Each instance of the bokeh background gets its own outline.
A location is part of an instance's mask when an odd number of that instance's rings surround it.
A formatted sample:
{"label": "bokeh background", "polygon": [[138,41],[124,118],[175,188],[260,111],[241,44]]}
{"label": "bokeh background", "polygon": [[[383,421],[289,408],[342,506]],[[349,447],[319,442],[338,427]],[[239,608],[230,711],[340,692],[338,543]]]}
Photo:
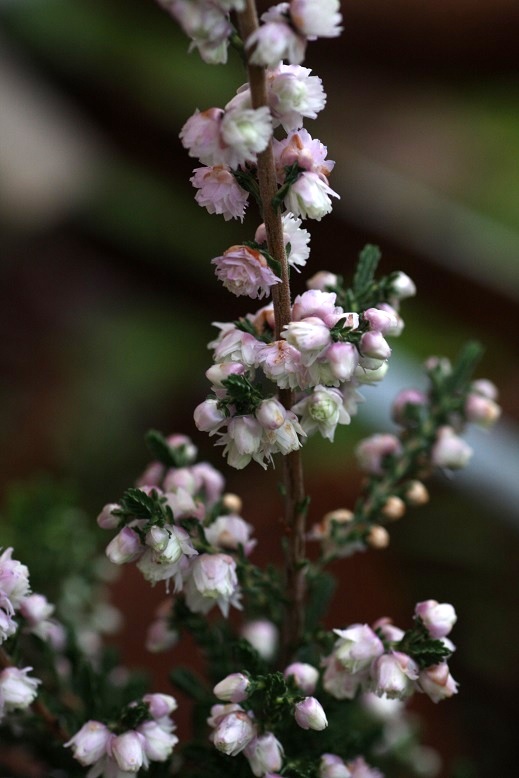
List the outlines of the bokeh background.
{"label": "bokeh background", "polygon": [[[118,497],[147,463],[143,435],[149,427],[192,435],[205,457],[220,466],[220,455],[192,425],[192,408],[205,396],[211,321],[233,319],[249,310],[245,299],[231,299],[217,285],[208,260],[254,231],[255,217],[230,225],[196,207],[188,180],[193,166],[178,142],[178,130],[194,109],[224,104],[245,78],[233,55],[227,67],[204,67],[177,28],[152,0],[0,0],[0,290],[1,430],[2,546],[15,542],[50,595],[69,566],[77,570],[102,538],[89,530],[101,505]],[[404,309],[407,330],[395,346],[389,378],[380,387],[365,389],[368,402],[352,427],[339,429],[335,446],[313,440],[305,451],[312,520],[335,507],[352,504],[361,478],[351,453],[354,442],[375,429],[392,429],[386,410],[396,390],[419,380],[420,362],[434,352],[453,358],[467,338],[478,338],[487,348],[479,373],[498,383],[505,415],[493,433],[471,433],[475,456],[467,471],[452,479],[436,478],[432,503],[393,527],[391,548],[383,554],[372,552],[336,567],[342,583],[331,627],[392,614],[404,627],[415,602],[430,597],[455,602],[459,615],[453,673],[462,685],[458,697],[438,707],[425,705],[424,741],[444,753],[443,776],[490,778],[511,774],[517,753],[513,723],[518,691],[517,563],[519,559],[519,377],[517,344],[519,281],[519,7],[514,0],[446,0],[442,2],[354,0],[344,4],[345,32],[340,39],[312,44],[306,64],[323,78],[330,106],[309,130],[324,141],[337,165],[332,184],[342,197],[333,214],[311,228],[313,252],[309,272],[324,268],[347,275],[365,242],[381,245],[383,272],[401,268],[415,279],[419,294]],[[245,511],[269,556],[279,513],[275,472],[265,476],[259,471],[226,472],[229,488],[244,495]],[[132,663],[150,664],[140,647],[152,604],[161,599],[128,570],[113,588],[113,600],[127,611],[126,624],[117,641]],[[74,549],[60,569],[56,548]],[[304,279],[295,279],[296,292],[304,289]]]}

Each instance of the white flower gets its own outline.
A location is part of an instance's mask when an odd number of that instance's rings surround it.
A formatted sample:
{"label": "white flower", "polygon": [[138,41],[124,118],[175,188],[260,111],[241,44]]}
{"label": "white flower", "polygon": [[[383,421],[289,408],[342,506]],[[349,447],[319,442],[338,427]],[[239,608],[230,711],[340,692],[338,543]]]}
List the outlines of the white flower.
{"label": "white flower", "polygon": [[373,682],[373,691],[378,695],[384,695],[392,699],[404,699],[412,694],[414,687],[413,681],[417,680],[419,672],[417,664],[409,656],[401,652],[393,651],[376,658],[372,668]]}
{"label": "white flower", "polygon": [[74,758],[83,766],[89,766],[100,760],[107,753],[107,746],[112,736],[112,734],[105,724],[94,720],[90,720],[84,724],[81,728],[65,745],[65,747],[72,747]]}
{"label": "white flower", "polygon": [[206,613],[216,604],[220,609],[223,615],[227,617],[230,605],[240,609],[240,595],[236,570],[236,564],[233,558],[225,554],[208,554],[204,553],[195,559],[190,570],[185,589],[186,602],[189,609],[197,613]]}
{"label": "white flower", "polygon": [[305,218],[310,218],[320,221],[322,217],[331,212],[332,208],[331,196],[339,199],[339,195],[333,190],[320,178],[318,174],[311,172],[303,172],[291,187],[284,201],[286,208],[296,215]]}
{"label": "white flower", "polygon": [[174,747],[178,742],[178,737],[170,732],[166,731],[157,721],[147,721],[139,725],[137,732],[144,738],[143,747],[145,754],[148,759],[160,762],[164,762],[171,754]]}
{"label": "white flower", "polygon": [[269,109],[264,106],[256,109],[250,108],[232,108],[226,111],[221,124],[221,138],[228,147],[225,151],[225,164],[234,169],[248,162],[255,162],[258,154],[266,149],[272,133],[272,122]]}
{"label": "white flower", "polygon": [[27,566],[12,558],[13,547],[7,549],[0,555],[0,592],[6,596],[14,609],[18,608],[22,599],[30,592],[29,577],[29,571]]}
{"label": "white flower", "polygon": [[311,76],[311,69],[302,67],[298,65],[288,65],[280,64],[276,69],[267,73],[268,101],[272,113],[274,126],[281,124],[287,133],[302,127],[304,117],[315,119],[326,103],[326,98],[321,79],[317,76]]}
{"label": "white flower", "polygon": [[337,424],[349,424],[351,419],[344,407],[342,394],[338,389],[317,385],[311,393],[293,406],[292,410],[301,416],[301,426],[307,435],[311,435],[317,430],[326,438],[332,442]]}
{"label": "white flower", "polygon": [[113,738],[110,744],[110,754],[115,760],[120,769],[132,773],[137,773],[143,765],[146,769],[148,765],[148,758],[144,749],[145,740],[142,734],[134,730],[130,730]]}
{"label": "white flower", "polygon": [[246,712],[237,704],[217,705],[211,709],[211,716],[208,720],[209,725],[214,727],[211,739],[217,749],[229,756],[235,756],[247,746],[256,735],[256,728],[253,722]]}
{"label": "white flower", "polygon": [[18,709],[25,709],[29,707],[35,699],[37,695],[37,686],[42,682],[38,679],[30,677],[27,674],[34,668],[28,667],[23,669],[19,669],[15,667],[8,667],[0,672],[0,717],[3,707],[7,712]]}

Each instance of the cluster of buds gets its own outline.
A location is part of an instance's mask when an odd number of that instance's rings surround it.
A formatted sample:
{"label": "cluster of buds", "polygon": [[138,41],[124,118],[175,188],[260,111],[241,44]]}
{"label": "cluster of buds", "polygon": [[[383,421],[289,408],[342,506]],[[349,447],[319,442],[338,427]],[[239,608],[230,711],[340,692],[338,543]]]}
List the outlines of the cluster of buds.
{"label": "cluster of buds", "polygon": [[[98,516],[98,525],[105,529],[119,529],[106,548],[107,557],[115,564],[135,562],[146,580],[154,584],[159,581],[173,581],[175,592],[184,591],[186,602],[191,611],[205,614],[216,604],[226,617],[230,606],[240,607],[240,595],[235,560],[232,554],[242,547],[249,554],[256,543],[250,538],[252,527],[241,517],[231,512],[223,492],[224,480],[220,473],[207,463],[195,463],[196,449],[188,438],[176,435],[161,441],[166,457],[180,466],[167,466],[159,461],[153,462],[139,479],[137,488],[128,490],[120,502],[106,505]],[[175,639],[169,632],[166,618],[160,617],[150,644],[166,647]]]}
{"label": "cluster of buds", "polygon": [[87,721],[81,728],[64,746],[72,748],[73,756],[82,766],[90,766],[89,775],[108,777],[137,774],[141,768],[147,769],[151,761],[164,762],[169,758],[179,738],[173,734],[175,727],[169,715],[178,707],[175,698],[165,694],[147,694],[138,702],[130,704],[126,709],[122,718],[123,722],[115,725],[110,725],[94,720]]}
{"label": "cluster of buds", "polygon": [[[196,407],[194,418],[198,429],[217,435],[230,465],[242,469],[253,459],[264,466],[277,453],[286,454],[299,448],[304,438],[318,432],[332,442],[338,424],[349,424],[359,402],[358,385],[382,379],[391,350],[384,336],[399,333],[398,312],[376,307],[367,308],[363,313],[348,312],[336,303],[337,293],[311,288],[294,299],[291,321],[283,328],[280,339],[273,338],[275,325],[273,307],[269,305],[235,323],[218,324],[220,335],[208,345],[213,349],[215,364],[205,373],[212,384],[213,395]],[[286,410],[276,398],[267,395],[269,382],[273,392],[282,388],[300,392],[291,408]]]}
{"label": "cluster of buds", "polygon": [[[214,695],[224,703],[213,706],[208,722],[213,729],[210,738],[217,750],[231,756],[243,753],[247,759],[254,775],[261,776],[274,773],[282,768],[284,749],[274,732],[262,728],[262,722],[257,720],[252,709],[246,703],[254,698],[268,718],[266,706],[274,706],[270,713],[275,712],[276,706],[284,719],[284,713],[290,711],[297,726],[305,730],[321,731],[327,727],[328,723],[323,707],[313,695],[319,678],[319,669],[305,663],[297,662],[288,666],[283,673],[286,685],[279,685],[283,680],[276,675],[254,677],[244,672],[233,673],[227,676],[214,687]],[[278,684],[276,694],[271,694],[272,683]]]}
{"label": "cluster of buds", "polygon": [[406,632],[397,627],[387,618],[380,619],[371,627],[366,624],[354,624],[345,629],[333,630],[338,638],[331,654],[323,660],[324,673],[323,678],[324,687],[335,699],[353,699],[359,691],[371,691],[378,696],[402,700],[411,696],[415,691],[424,692],[436,703],[457,693],[457,684],[451,676],[446,660],[455,649],[448,636],[457,618],[454,609],[450,604],[429,600],[417,604],[415,610],[415,626]]}

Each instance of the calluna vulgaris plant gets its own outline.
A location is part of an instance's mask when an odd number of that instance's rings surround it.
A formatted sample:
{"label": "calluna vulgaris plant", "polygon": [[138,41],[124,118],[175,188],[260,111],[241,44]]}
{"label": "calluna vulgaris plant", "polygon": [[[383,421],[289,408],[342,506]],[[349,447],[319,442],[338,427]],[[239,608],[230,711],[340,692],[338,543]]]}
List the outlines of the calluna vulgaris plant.
{"label": "calluna vulgaris plant", "polygon": [[[232,246],[212,260],[218,280],[234,295],[269,301],[235,321],[219,323],[211,347],[214,362],[207,372],[211,394],[194,409],[195,425],[215,439],[229,465],[242,470],[253,460],[264,468],[276,464],[283,481],[285,562],[283,569],[255,567],[253,528],[241,515],[241,498],[225,491],[224,478],[210,463],[198,462],[196,446],[184,435],[147,435],[154,461],[118,501],[103,507],[97,524],[113,533],[105,552],[113,564],[135,563],[148,583],[164,583],[167,596],[145,638],[149,651],[167,651],[189,631],[206,659],[207,681],[187,669],[173,669],[172,682],[195,700],[195,725],[191,742],[179,743],[172,718],[178,703],[168,694],[145,694],[138,679],[124,671],[93,641],[58,623],[45,596],[31,592],[27,567],[6,548],[0,558],[0,715],[5,735],[57,764],[56,775],[121,778],[149,770],[151,775],[373,778],[405,769],[407,775],[434,775],[435,753],[418,745],[405,703],[417,692],[438,702],[458,692],[448,664],[455,647],[449,637],[457,617],[452,605],[431,599],[418,603],[405,630],[384,616],[372,624],[356,623],[325,630],[321,620],[331,581],[325,565],[370,547],[383,548],[390,542],[386,525],[429,500],[424,481],[437,469],[454,470],[465,466],[472,452],[460,436],[467,422],[488,426],[500,415],[493,384],[470,377],[480,349],[468,344],[455,364],[433,356],[425,365],[428,390],[404,389],[392,405],[399,434],[376,434],[360,442],[355,453],[366,478],[355,505],[331,512],[308,529],[306,524],[309,502],[303,483],[301,448],[314,433],[333,441],[337,425],[350,424],[362,399],[362,386],[383,380],[392,350],[387,340],[402,333],[401,302],[416,291],[411,278],[400,272],[377,276],[378,248],[365,246],[350,280],[323,270],[311,274],[305,292],[292,299],[288,276],[305,268],[310,256],[308,223],[329,213],[337,195],[328,182],[334,166],[323,144],[302,127],[325,107],[326,98],[321,79],[302,64],[308,42],[341,34],[340,0],[292,0],[275,5],[258,20],[254,0],[160,0],[160,4],[180,25],[207,64],[225,63],[230,45],[242,56],[248,78],[224,107],[205,107],[185,121],[180,140],[197,165],[191,178],[197,202],[211,213],[242,221],[249,206],[257,222],[249,242]],[[306,540],[320,550],[307,559]]]}

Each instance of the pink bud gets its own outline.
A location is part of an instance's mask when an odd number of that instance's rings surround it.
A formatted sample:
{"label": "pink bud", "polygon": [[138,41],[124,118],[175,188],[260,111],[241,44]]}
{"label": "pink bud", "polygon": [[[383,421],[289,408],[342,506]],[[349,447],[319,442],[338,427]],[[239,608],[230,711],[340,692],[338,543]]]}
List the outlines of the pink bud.
{"label": "pink bud", "polygon": [[340,342],[334,342],[327,350],[325,354],[325,358],[329,365],[332,375],[340,381],[350,381],[358,364],[358,352],[354,345],[350,343]]}
{"label": "pink bud", "polygon": [[454,469],[460,469],[465,467],[471,457],[473,452],[470,446],[461,438],[457,435],[451,427],[445,426],[438,430],[436,442],[432,448],[431,457],[433,464],[439,467]]}
{"label": "pink bud", "polygon": [[322,754],[319,769],[319,778],[351,778],[351,774],[344,762],[339,756],[332,754]]}
{"label": "pink bud", "polygon": [[253,646],[263,659],[268,661],[274,657],[278,646],[279,636],[276,626],[271,622],[265,619],[247,622],[241,629],[241,635]]}
{"label": "pink bud", "polygon": [[280,770],[282,766],[283,749],[280,743],[271,732],[267,732],[253,739],[245,749],[244,754],[249,762],[250,767],[254,775],[258,777],[263,776],[267,773]]}
{"label": "pink bud", "polygon": [[338,282],[338,277],[336,274],[326,271],[319,271],[307,280],[307,289],[326,291],[327,289],[336,287]]}
{"label": "pink bud", "polygon": [[316,698],[312,697],[306,697],[305,699],[297,703],[294,708],[294,714],[296,721],[301,728],[319,731],[324,729],[329,725],[323,708]]}
{"label": "pink bud", "polygon": [[427,397],[423,392],[413,388],[409,388],[399,392],[394,401],[392,407],[392,417],[395,422],[405,426],[409,424],[408,413],[409,413],[408,408],[415,406],[424,406],[427,402]]}
{"label": "pink bud", "polygon": [[243,702],[248,696],[248,689],[250,685],[249,677],[241,673],[234,673],[227,676],[214,687],[213,692],[219,700],[235,703]]}
{"label": "pink bud", "polygon": [[195,424],[200,431],[208,432],[212,433],[217,431],[220,426],[225,423],[226,419],[225,413],[219,407],[218,401],[214,399],[208,399],[196,406],[194,413],[194,418]]}
{"label": "pink bud", "polygon": [[253,739],[256,733],[255,727],[251,719],[245,711],[238,710],[231,712],[223,717],[218,723],[213,734],[213,742],[216,748],[223,753],[229,756],[235,756],[242,751]]}
{"label": "pink bud", "polygon": [[119,504],[111,503],[104,506],[97,518],[97,522],[98,526],[104,529],[116,529],[119,523],[120,517],[113,514],[113,511],[120,508]]}
{"label": "pink bud", "polygon": [[391,348],[380,332],[375,330],[366,332],[361,337],[359,347],[362,354],[368,357],[385,360],[389,358],[391,354]]}
{"label": "pink bud", "polygon": [[134,530],[129,527],[124,527],[111,541],[108,545],[105,552],[110,561],[118,565],[130,562],[136,560],[143,552],[143,547],[137,534]]}
{"label": "pink bud", "polygon": [[501,414],[501,407],[493,400],[480,394],[474,393],[470,393],[467,398],[465,406],[465,414],[468,421],[486,428],[491,427],[499,418]]}
{"label": "pink bud", "polygon": [[255,414],[257,419],[264,428],[268,430],[276,430],[284,425],[286,418],[286,411],[283,405],[274,397],[263,400],[257,409]]}
{"label": "pink bud", "polygon": [[388,333],[394,330],[398,323],[396,312],[392,313],[378,308],[369,308],[363,312],[363,318],[369,323],[371,331],[378,331],[384,334]]}
{"label": "pink bud", "polygon": [[416,286],[410,277],[406,274],[402,272],[397,272],[393,274],[391,281],[391,289],[393,294],[397,301],[416,295]]}
{"label": "pink bud", "polygon": [[225,362],[215,364],[207,370],[205,374],[209,381],[215,386],[222,388],[223,386],[223,381],[227,379],[232,375],[244,375],[246,368],[238,362]]}
{"label": "pink bud", "polygon": [[151,693],[143,696],[143,702],[147,703],[151,716],[155,719],[159,719],[170,714],[177,709],[178,705],[174,697],[173,696],[161,693]]}
{"label": "pink bud", "polygon": [[367,472],[372,474],[381,475],[384,471],[384,458],[391,455],[398,455],[401,451],[401,444],[399,440],[396,436],[389,434],[376,434],[361,441],[358,445],[355,452],[361,468]]}
{"label": "pink bud", "polygon": [[300,662],[294,662],[285,669],[283,674],[285,678],[292,677],[297,687],[305,694],[313,694],[317,685],[319,677],[319,672],[316,668],[309,664]]}
{"label": "pink bud", "polygon": [[449,634],[457,619],[457,616],[453,606],[448,603],[439,603],[435,600],[428,600],[416,604],[415,615],[421,619],[432,638],[442,638]]}

